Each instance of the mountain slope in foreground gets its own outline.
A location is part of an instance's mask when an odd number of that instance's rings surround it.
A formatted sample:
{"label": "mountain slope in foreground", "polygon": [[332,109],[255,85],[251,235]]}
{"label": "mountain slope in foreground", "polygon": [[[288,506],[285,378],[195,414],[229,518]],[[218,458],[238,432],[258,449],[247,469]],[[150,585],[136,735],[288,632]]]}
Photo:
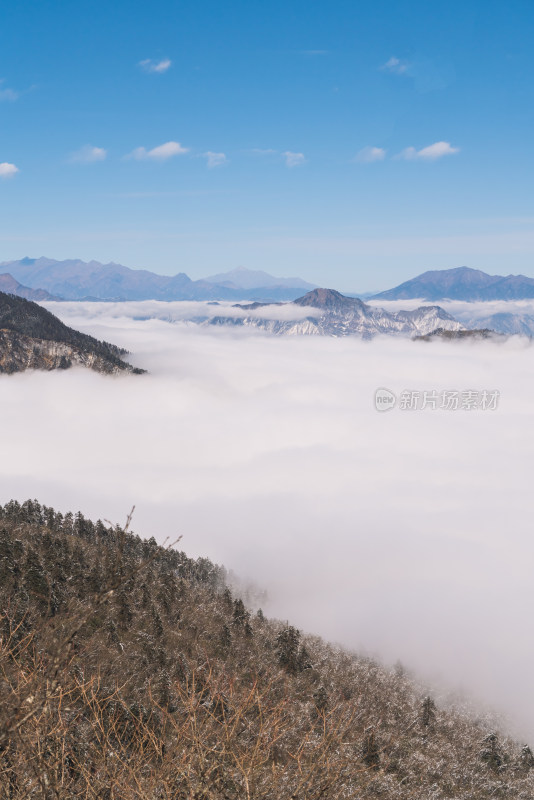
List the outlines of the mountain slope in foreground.
{"label": "mountain slope in foreground", "polygon": [[87,798],[191,800],[326,800],[386,798],[390,800],[485,800],[489,797],[527,799],[534,797],[534,757],[529,747],[516,744],[484,721],[475,721],[459,710],[441,708],[399,669],[392,671],[301,633],[287,623],[266,620],[259,609],[255,614],[227,587],[225,570],[202,558],[196,560],[121,530],[30,502],[0,506],[0,791],[9,800]]}
{"label": "mountain slope in foreground", "polygon": [[75,365],[82,365],[103,373],[112,374],[122,372],[140,373],[142,370],[135,369],[121,358],[126,352],[114,345],[96,340],[92,337],[68,327],[50,312],[33,302],[13,295],[0,292],[0,373],[12,373],[30,369],[50,370],[55,369],[65,369]]}
{"label": "mountain slope in foreground", "polygon": [[465,267],[428,271],[389,290],[374,295],[371,299],[381,300],[423,299],[428,301],[453,300],[472,301],[513,300],[534,299],[534,279],[521,275],[513,276],[490,275],[482,271]]}
{"label": "mountain slope in foreground", "polygon": [[[367,305],[358,298],[348,297],[332,289],[319,288],[309,292],[291,303],[284,304],[285,308],[293,306],[310,309],[310,314],[303,319],[293,320],[281,320],[252,315],[244,317],[231,317],[217,316],[211,319],[208,324],[252,327],[277,335],[322,335],[335,337],[353,335],[368,339],[380,334],[409,336],[427,334],[438,328],[445,328],[451,330],[461,330],[464,326],[438,306],[423,306],[411,311],[389,312],[383,309]],[[269,304],[254,303],[237,306],[245,310],[256,311],[263,308],[267,309]]]}

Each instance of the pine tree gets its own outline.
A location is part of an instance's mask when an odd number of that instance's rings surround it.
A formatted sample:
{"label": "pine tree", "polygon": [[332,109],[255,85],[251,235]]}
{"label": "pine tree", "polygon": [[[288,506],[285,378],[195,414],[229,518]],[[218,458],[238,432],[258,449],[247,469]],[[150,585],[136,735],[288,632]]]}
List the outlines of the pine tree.
{"label": "pine tree", "polygon": [[362,757],[365,764],[370,768],[374,770],[379,769],[380,763],[380,751],[376,737],[373,730],[368,730],[365,735],[362,746]]}
{"label": "pine tree", "polygon": [[153,629],[155,634],[159,639],[163,635],[164,629],[162,620],[160,615],[156,608],[153,606],[151,610],[151,613],[153,621]]}
{"label": "pine tree", "polygon": [[233,608],[233,600],[232,595],[230,590],[227,586],[222,593],[222,597],[223,605],[225,609],[228,613],[232,612]]}
{"label": "pine tree", "polygon": [[522,769],[527,772],[534,768],[534,755],[531,749],[528,745],[524,745],[521,751],[519,762]]}
{"label": "pine tree", "polygon": [[62,526],[62,530],[68,535],[72,535],[73,531],[74,521],[74,516],[72,512],[68,512],[64,517]]}
{"label": "pine tree", "polygon": [[239,627],[243,627],[248,620],[249,615],[241,599],[235,599],[233,606],[233,624]]}
{"label": "pine tree", "polygon": [[493,733],[485,737],[483,741],[483,748],[481,752],[481,760],[485,762],[494,772],[499,772],[503,765],[503,754],[498,742],[497,734]]}
{"label": "pine tree", "polygon": [[225,654],[231,646],[232,640],[230,629],[228,625],[224,624],[221,631],[219,638],[220,647]]}
{"label": "pine tree", "polygon": [[314,693],[313,697],[316,709],[319,715],[323,715],[326,713],[328,706],[328,692],[324,686],[320,686],[318,690]]}
{"label": "pine tree", "polygon": [[34,595],[38,599],[41,610],[48,605],[50,595],[50,591],[45,572],[41,563],[35,551],[29,550],[27,555],[23,573],[24,577],[24,584],[26,589],[30,595]]}
{"label": "pine tree", "polygon": [[116,595],[116,600],[118,607],[118,620],[119,626],[123,631],[129,628],[131,624],[133,616],[129,600],[128,594],[123,585]]}
{"label": "pine tree", "polygon": [[279,663],[283,667],[290,673],[296,674],[308,669],[312,666],[309,654],[305,646],[301,645],[300,640],[301,635],[299,630],[292,626],[288,626],[277,635],[277,647]]}
{"label": "pine tree", "polygon": [[150,593],[147,585],[144,581],[141,585],[141,606],[145,609],[149,607],[151,598],[150,597]]}
{"label": "pine tree", "polygon": [[433,726],[435,722],[436,718],[436,708],[435,704],[433,700],[430,696],[426,696],[422,702],[420,716],[421,724],[426,728]]}

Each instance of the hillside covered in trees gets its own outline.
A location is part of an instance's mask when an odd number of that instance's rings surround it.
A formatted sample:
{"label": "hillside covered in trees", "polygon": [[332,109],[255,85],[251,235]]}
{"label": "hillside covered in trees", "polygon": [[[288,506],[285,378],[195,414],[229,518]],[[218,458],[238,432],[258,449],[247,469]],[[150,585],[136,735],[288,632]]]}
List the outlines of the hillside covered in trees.
{"label": "hillside covered in trees", "polygon": [[457,710],[441,708],[400,670],[390,670],[303,634],[288,623],[267,620],[260,609],[250,609],[228,588],[225,570],[204,558],[193,560],[176,549],[159,547],[154,539],[144,540],[124,530],[30,502],[0,506],[0,796],[11,800],[85,798],[104,800],[291,800],[396,798],[419,800],[509,798],[528,800],[534,796],[534,756],[528,747]]}
{"label": "hillside covered in trees", "polygon": [[65,369],[76,364],[89,367],[103,373],[117,373],[122,371],[140,373],[144,370],[135,369],[123,360],[126,351],[112,344],[98,340],[65,325],[53,314],[33,301],[0,291],[0,372],[11,373],[22,371],[26,369]]}

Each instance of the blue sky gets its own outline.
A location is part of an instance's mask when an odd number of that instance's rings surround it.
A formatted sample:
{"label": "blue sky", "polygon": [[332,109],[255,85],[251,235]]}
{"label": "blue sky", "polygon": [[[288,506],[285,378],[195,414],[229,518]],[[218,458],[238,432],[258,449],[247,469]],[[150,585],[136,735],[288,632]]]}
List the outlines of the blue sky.
{"label": "blue sky", "polygon": [[534,3],[457,0],[444,4],[379,0],[372,3],[310,0],[156,2],[25,0],[3,0],[0,17],[0,260],[31,256],[112,260],[169,274],[184,271],[194,278],[240,266],[303,277],[322,285],[362,291],[389,287],[426,269],[466,265],[500,273],[521,272],[534,276],[533,120],[534,116]]}

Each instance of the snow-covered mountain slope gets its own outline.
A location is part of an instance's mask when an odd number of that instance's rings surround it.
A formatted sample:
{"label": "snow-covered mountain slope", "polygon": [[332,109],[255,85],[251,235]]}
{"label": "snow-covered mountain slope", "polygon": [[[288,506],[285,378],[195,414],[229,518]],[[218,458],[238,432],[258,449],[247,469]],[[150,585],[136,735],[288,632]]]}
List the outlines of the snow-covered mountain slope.
{"label": "snow-covered mountain slope", "polygon": [[380,308],[369,306],[357,298],[347,297],[334,290],[326,289],[315,289],[292,303],[284,304],[285,308],[293,306],[300,307],[310,307],[310,314],[304,319],[277,319],[280,306],[273,307],[273,318],[269,318],[269,306],[258,304],[239,306],[245,310],[249,310],[250,314],[240,317],[218,316],[212,318],[205,324],[253,327],[274,335],[320,335],[337,337],[351,335],[369,338],[382,334],[411,336],[428,334],[438,328],[457,331],[464,329],[463,325],[438,306],[424,306],[411,311],[388,312]]}

